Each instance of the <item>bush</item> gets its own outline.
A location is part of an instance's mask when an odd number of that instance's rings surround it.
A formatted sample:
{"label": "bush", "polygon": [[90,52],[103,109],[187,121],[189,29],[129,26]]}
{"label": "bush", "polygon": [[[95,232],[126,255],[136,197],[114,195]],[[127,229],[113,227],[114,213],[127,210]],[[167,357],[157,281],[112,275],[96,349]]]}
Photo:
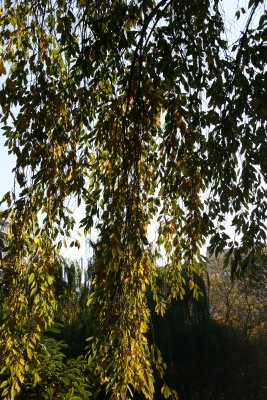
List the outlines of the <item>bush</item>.
{"label": "bush", "polygon": [[59,342],[52,338],[49,338],[44,336],[38,346],[38,350],[37,363],[34,374],[29,373],[26,378],[19,398],[25,400],[32,399],[37,400],[51,400],[58,399],[85,400],[89,399],[91,395],[88,377],[88,366],[82,355],[75,359],[68,359],[67,361],[62,349],[67,346],[63,342]]}

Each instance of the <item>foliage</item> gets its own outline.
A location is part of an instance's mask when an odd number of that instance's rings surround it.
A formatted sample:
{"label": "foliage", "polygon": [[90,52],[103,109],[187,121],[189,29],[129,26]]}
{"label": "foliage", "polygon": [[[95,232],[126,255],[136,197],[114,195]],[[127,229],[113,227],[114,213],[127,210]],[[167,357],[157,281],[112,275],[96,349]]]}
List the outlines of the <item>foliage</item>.
{"label": "foliage", "polygon": [[[223,260],[219,258],[211,261],[208,270],[207,288],[210,314],[218,325],[218,329],[224,332],[223,346],[216,363],[215,370],[224,371],[223,377],[216,380],[216,387],[224,391],[226,398],[259,399],[264,399],[266,395],[267,371],[267,351],[266,344],[267,332],[266,309],[267,304],[266,291],[266,251],[261,254],[257,254],[248,266],[246,275],[240,280],[231,280],[230,268],[223,268]],[[230,369],[231,377],[226,373]],[[216,260],[217,266],[214,265]]]}
{"label": "foliage", "polygon": [[[19,398],[22,400],[34,399],[47,400],[59,399],[86,400],[90,398],[91,394],[89,390],[89,383],[87,378],[89,371],[87,363],[81,356],[77,359],[68,359],[66,362],[62,349],[66,345],[54,339],[43,336],[37,347],[36,363],[33,375],[28,369],[21,390]],[[6,388],[6,379],[1,386]]]}
{"label": "foliage", "polygon": [[[244,336],[243,322],[247,313],[243,316],[235,315],[235,325],[230,325],[226,320],[225,309],[220,305],[220,313],[224,320],[216,321],[212,319],[209,313],[209,305],[204,283],[198,280],[204,294],[197,301],[189,290],[185,294],[183,300],[177,299],[167,306],[166,312],[162,318],[152,311],[152,320],[149,340],[154,342],[160,350],[167,365],[165,379],[168,384],[179,393],[179,399],[183,400],[202,399],[208,400],[221,399],[240,399],[245,400],[264,399],[266,395],[267,361],[266,334],[255,332],[253,337]],[[161,399],[160,390],[161,382],[159,378],[156,383],[155,399]],[[220,286],[215,293],[216,279],[213,283],[213,295],[217,296]],[[213,298],[213,306],[217,300]],[[149,309],[153,310],[153,304]]]}
{"label": "foliage", "polygon": [[55,290],[55,296],[57,299],[57,306],[56,317],[65,325],[72,322],[72,320],[78,318],[82,321],[88,313],[87,300],[90,290],[88,284],[87,275],[88,275],[78,263],[79,262],[65,260],[63,257],[58,257],[56,261],[54,286]]}
{"label": "foliage", "polygon": [[[228,244],[234,256],[233,272],[238,273],[245,264],[239,262],[243,253],[249,259],[266,238],[264,222],[266,211],[266,108],[265,101],[266,73],[264,69],[265,53],[266,10],[262,10],[261,0],[249,0],[246,26],[234,46],[228,42],[219,1],[151,0],[74,1],[60,0],[2,0],[0,8],[0,42],[1,48],[0,73],[5,79],[0,96],[3,117],[1,121],[9,151],[18,157],[15,169],[15,188],[3,197],[9,209],[2,216],[10,218],[9,241],[3,263],[4,270],[3,317],[0,340],[6,364],[5,371],[10,371],[10,385],[3,389],[3,399],[13,399],[24,381],[27,367],[36,365],[36,350],[42,332],[52,324],[57,303],[54,297],[54,269],[56,256],[66,237],[70,236],[75,221],[67,205],[71,196],[79,204],[84,200],[86,211],[82,224],[87,234],[93,226],[98,232],[98,251],[90,305],[99,311],[99,323],[91,354],[96,362],[96,379],[113,398],[127,399],[134,390],[142,392],[147,399],[153,399],[154,387],[152,353],[147,341],[148,324],[150,316],[146,295],[149,287],[158,301],[157,311],[163,314],[166,302],[177,295],[182,297],[187,283],[198,297],[199,291],[193,277],[202,270],[200,249],[209,235],[212,250],[218,251]],[[164,253],[170,292],[165,302],[157,292],[157,258]],[[158,220],[156,245],[157,250],[153,256],[147,244],[147,229],[153,218]],[[225,233],[227,213],[233,214],[233,228],[240,239],[240,246]],[[255,29],[251,23],[258,9],[261,15]],[[185,269],[189,279],[185,281],[182,274]]]}
{"label": "foliage", "polygon": [[[255,276],[252,269],[242,280],[234,281],[231,280],[229,270],[223,270],[222,264],[216,272],[212,274],[212,265],[210,268],[211,273],[209,274],[208,289],[209,304],[211,316],[216,320],[239,332],[243,339],[247,339],[264,337],[267,333],[267,327],[266,312],[267,308],[266,283],[264,276],[266,272],[266,255],[257,258],[258,269]],[[261,274],[258,273],[261,269]]]}
{"label": "foliage", "polygon": [[86,272],[81,268],[77,262],[69,261],[59,257],[57,263],[55,274],[55,294],[58,306],[55,315],[55,320],[61,324],[60,332],[56,334],[55,338],[64,340],[68,345],[64,350],[64,354],[68,357],[77,357],[82,354],[85,354],[85,348],[87,344],[86,338],[91,337],[95,334],[95,330],[97,315],[94,315],[87,305],[88,297],[90,293],[90,283],[89,278],[92,268],[91,263],[93,262],[91,259]]}

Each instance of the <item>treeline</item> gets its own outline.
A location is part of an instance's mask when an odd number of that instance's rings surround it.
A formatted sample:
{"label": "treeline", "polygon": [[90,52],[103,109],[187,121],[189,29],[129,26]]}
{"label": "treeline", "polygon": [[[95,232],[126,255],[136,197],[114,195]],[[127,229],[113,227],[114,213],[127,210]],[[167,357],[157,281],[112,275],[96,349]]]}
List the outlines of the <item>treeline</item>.
{"label": "treeline", "polygon": [[[210,277],[209,281],[198,278],[198,283],[203,294],[196,300],[189,288],[185,293],[183,299],[177,299],[168,305],[163,318],[155,312],[155,304],[152,293],[146,294],[151,314],[148,338],[148,345],[153,347],[157,355],[157,360],[166,371],[162,379],[162,371],[155,371],[155,399],[161,399],[171,394],[169,388],[178,392],[180,400],[229,400],[265,400],[267,391],[267,344],[266,315],[264,311],[266,303],[260,282],[248,285],[247,279],[233,285],[228,276],[216,275]],[[84,277],[78,263],[71,263],[59,258],[55,276],[55,289],[58,306],[55,325],[43,337],[37,348],[36,371],[33,376],[30,370],[18,399],[87,399],[92,398],[105,399],[104,392],[99,391],[100,384],[94,379],[95,365],[93,358],[88,360],[86,356],[93,336],[97,335],[98,321],[96,312],[87,305],[91,290],[93,264],[89,265]],[[249,304],[255,297],[257,290],[262,296],[258,306],[254,302],[254,309],[249,308]],[[164,283],[163,292],[167,295],[168,289]],[[142,399],[137,393],[133,393],[133,398]],[[261,310],[261,319],[257,320],[255,316],[259,314]],[[245,295],[247,306],[242,301]],[[246,317],[246,326],[243,324]],[[165,272],[160,271],[159,276]]]}

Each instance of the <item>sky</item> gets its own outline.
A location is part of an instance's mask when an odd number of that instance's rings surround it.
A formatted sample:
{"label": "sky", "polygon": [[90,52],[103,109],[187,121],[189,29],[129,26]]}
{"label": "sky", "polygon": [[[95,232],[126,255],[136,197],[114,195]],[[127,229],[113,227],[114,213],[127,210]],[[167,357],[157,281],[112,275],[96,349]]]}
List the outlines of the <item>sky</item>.
{"label": "sky", "polygon": [[[15,156],[8,154],[8,149],[4,146],[5,138],[2,130],[0,125],[0,199],[7,191],[11,190],[14,184],[14,177],[12,171],[15,165],[16,161]],[[225,20],[229,29],[229,36],[233,41],[237,39],[238,34],[243,27],[246,16],[241,17],[238,22],[235,17],[236,11],[242,7],[247,8],[248,0],[224,0],[222,2],[225,12]],[[75,248],[63,250],[62,253],[63,256],[73,258],[85,258],[86,254],[88,254],[88,250],[85,244],[85,239],[82,235],[80,239],[81,243],[81,249],[79,250],[75,249]],[[81,209],[75,211],[75,216],[77,219],[81,219],[84,211],[81,207]],[[149,234],[152,240],[154,235],[152,230]],[[74,232],[72,237],[77,238],[77,232]],[[3,82],[3,78],[0,78],[0,88]]]}

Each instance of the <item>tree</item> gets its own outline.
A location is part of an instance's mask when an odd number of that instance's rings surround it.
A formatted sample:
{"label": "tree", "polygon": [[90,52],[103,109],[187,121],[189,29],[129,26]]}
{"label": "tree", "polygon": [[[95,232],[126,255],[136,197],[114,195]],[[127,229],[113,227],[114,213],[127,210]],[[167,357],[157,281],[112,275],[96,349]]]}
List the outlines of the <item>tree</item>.
{"label": "tree", "polygon": [[[178,299],[169,304],[163,318],[157,315],[150,304],[152,319],[150,338],[154,339],[162,354],[163,359],[167,366],[164,378],[170,386],[178,392],[180,400],[203,399],[207,400],[223,398],[228,399],[262,399],[266,397],[265,389],[266,385],[266,328],[264,337],[262,327],[254,331],[253,340],[248,334],[252,324],[256,325],[259,320],[259,304],[255,305],[253,311],[251,306],[246,308],[244,300],[239,300],[242,305],[235,302],[232,306],[236,313],[231,312],[230,319],[226,320],[226,314],[223,303],[219,297],[215,298],[219,293],[223,298],[223,290],[220,294],[221,286],[215,287],[215,278],[211,275],[209,296],[207,296],[204,281],[198,283],[202,286],[203,295],[197,301],[188,288],[183,299]],[[222,318],[215,321],[209,313],[209,298],[211,302],[210,312],[214,311],[212,307],[217,306],[217,318],[219,313]],[[162,399],[159,389],[154,394],[154,399]],[[264,319],[262,314],[259,321],[264,324]],[[247,304],[253,299],[252,292]],[[156,378],[156,386],[161,383]],[[225,299],[231,297],[224,294]],[[239,298],[243,293],[239,291]],[[241,310],[241,317],[237,317]]]}
{"label": "tree", "polygon": [[[231,280],[230,269],[223,269],[223,257],[210,261],[209,271],[208,288],[209,311],[211,316],[217,323],[218,328],[225,330],[224,339],[224,343],[217,367],[219,371],[231,371],[229,377],[225,373],[223,379],[217,380],[216,385],[227,388],[225,394],[226,398],[242,398],[252,399],[257,398],[261,399],[266,397],[266,379],[267,375],[266,342],[267,329],[266,312],[267,301],[266,292],[266,251],[262,254],[256,256],[252,263],[248,266],[249,270],[246,276],[238,280]],[[217,262],[217,268],[212,268],[215,262]]]}
{"label": "tree", "polygon": [[[0,342],[6,362],[3,371],[10,371],[10,377],[3,390],[3,398],[14,398],[24,378],[26,368],[34,364],[35,352],[41,334],[52,322],[56,302],[53,292],[54,261],[65,236],[69,236],[75,222],[67,206],[69,197],[75,199],[78,205],[84,200],[86,211],[82,224],[87,234],[93,226],[99,234],[98,254],[92,295],[89,302],[99,308],[99,326],[90,355],[97,360],[96,376],[110,397],[125,399],[135,390],[142,392],[148,400],[154,397],[153,361],[146,337],[150,315],[146,297],[147,289],[151,288],[158,303],[157,310],[163,313],[166,300],[159,298],[156,286],[156,258],[164,253],[168,282],[171,288],[169,298],[183,296],[184,284],[183,274],[186,269],[190,287],[197,297],[199,290],[193,277],[202,270],[201,247],[209,235],[212,250],[219,251],[227,246],[235,256],[234,272],[240,273],[239,253],[249,256],[266,240],[264,221],[266,210],[266,108],[265,103],[266,73],[264,69],[266,16],[261,0],[250,0],[248,9],[237,10],[237,19],[241,13],[247,13],[245,28],[234,44],[228,42],[220,1],[172,0],[113,0],[43,1],[6,0],[1,2],[0,24],[2,49],[0,71],[5,79],[0,95],[2,111],[2,126],[9,151],[16,155],[15,189],[4,196],[8,209],[2,216],[10,218],[9,240],[4,261],[4,320],[1,330]],[[157,255],[152,257],[147,242],[147,228],[155,217],[158,221],[157,240]],[[233,217],[233,229],[239,235],[241,246],[226,234],[226,216],[229,212]],[[25,279],[30,287],[30,305],[25,294]],[[251,26],[258,9],[261,14],[256,27]]]}
{"label": "tree", "polygon": [[[249,274],[242,279],[233,281],[230,276],[229,271],[223,270],[223,266],[221,262],[216,274],[211,273],[208,280],[208,292],[210,311],[211,316],[215,319],[237,331],[242,339],[245,340],[264,337],[267,333],[266,326],[266,311],[267,307],[266,286],[266,254],[256,256],[254,265],[250,265]],[[257,271],[254,270],[257,265]],[[212,265],[210,269],[212,272]]]}

